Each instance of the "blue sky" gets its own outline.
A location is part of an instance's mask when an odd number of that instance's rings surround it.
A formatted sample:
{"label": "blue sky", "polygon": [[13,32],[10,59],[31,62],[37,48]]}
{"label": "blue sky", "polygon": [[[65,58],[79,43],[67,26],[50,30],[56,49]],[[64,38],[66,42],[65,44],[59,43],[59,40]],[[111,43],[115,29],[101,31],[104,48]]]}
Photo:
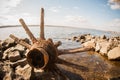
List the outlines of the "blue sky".
{"label": "blue sky", "polygon": [[45,24],[48,25],[58,25],[69,26],[87,28],[98,29],[102,30],[119,31],[120,33],[120,0],[1,0],[0,3],[0,25],[13,25],[20,24],[18,20],[20,19],[18,18],[23,18],[27,24],[38,24],[40,23],[39,18],[40,20],[40,9],[42,6],[45,10]]}

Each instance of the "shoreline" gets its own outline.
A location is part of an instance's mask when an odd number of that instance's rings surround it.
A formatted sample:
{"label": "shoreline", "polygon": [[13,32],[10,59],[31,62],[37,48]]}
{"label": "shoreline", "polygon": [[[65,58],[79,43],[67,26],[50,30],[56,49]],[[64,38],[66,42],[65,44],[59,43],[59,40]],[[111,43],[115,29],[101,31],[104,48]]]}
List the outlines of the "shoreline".
{"label": "shoreline", "polygon": [[[72,28],[85,29],[94,30],[107,32],[113,33],[120,34],[120,32],[116,31],[111,31],[107,30],[109,31],[105,30],[98,29],[86,28],[73,26],[64,26],[60,25],[62,26],[58,25],[44,25],[47,27],[59,27],[68,28]],[[4,28],[17,27],[21,27],[21,25],[2,25],[4,26],[0,26],[0,28]],[[41,25],[39,25],[27,25],[30,27],[37,27]]]}

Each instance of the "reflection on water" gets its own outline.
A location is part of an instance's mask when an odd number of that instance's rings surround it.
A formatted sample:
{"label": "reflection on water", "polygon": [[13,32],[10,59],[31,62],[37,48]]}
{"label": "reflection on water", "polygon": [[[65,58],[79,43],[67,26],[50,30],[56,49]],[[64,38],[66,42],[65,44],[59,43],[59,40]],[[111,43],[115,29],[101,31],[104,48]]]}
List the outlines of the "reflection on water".
{"label": "reflection on water", "polygon": [[[117,61],[108,61],[107,58],[102,57],[102,56],[97,53],[91,52],[81,52],[83,53],[69,54],[60,56],[60,58],[61,58],[67,61],[75,64],[80,66],[84,66],[84,67],[89,69],[87,71],[83,69],[84,70],[79,69],[75,66],[74,65],[72,66],[60,65],[62,68],[66,70],[74,73],[78,75],[82,76],[83,79],[88,80],[107,80],[112,77],[116,77],[120,76],[120,63],[119,61],[115,62]],[[75,80],[79,80],[81,79],[77,79]]]}

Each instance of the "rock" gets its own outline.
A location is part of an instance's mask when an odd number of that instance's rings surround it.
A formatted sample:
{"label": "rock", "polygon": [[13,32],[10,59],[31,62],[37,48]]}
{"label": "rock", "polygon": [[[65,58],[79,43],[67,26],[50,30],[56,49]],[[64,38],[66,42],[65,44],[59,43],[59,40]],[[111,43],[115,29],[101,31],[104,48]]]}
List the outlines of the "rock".
{"label": "rock", "polygon": [[95,48],[95,44],[96,45],[94,40],[90,40],[92,41],[88,41],[82,44],[82,46],[87,47],[91,47]]}
{"label": "rock", "polygon": [[114,48],[108,52],[108,59],[111,60],[120,60],[120,47],[116,47]]}
{"label": "rock", "polygon": [[24,59],[16,61],[17,62],[12,62],[10,63],[11,67],[14,67],[12,68],[19,66],[17,65],[21,66],[25,66],[27,63],[27,61],[25,57]]}
{"label": "rock", "polygon": [[0,39],[0,50],[2,50],[2,41]]}
{"label": "rock", "polygon": [[116,77],[112,77],[107,80],[120,80],[120,76]]}
{"label": "rock", "polygon": [[14,62],[21,59],[21,57],[19,51],[13,51],[14,52],[10,52],[8,55],[8,59],[12,62]]}
{"label": "rock", "polygon": [[101,48],[100,43],[96,43],[95,50],[97,52],[99,52]]}
{"label": "rock", "polygon": [[106,39],[106,36],[105,35],[101,35],[100,38],[102,39]]}
{"label": "rock", "polygon": [[113,49],[113,48],[118,46],[119,42],[119,41],[114,40],[114,37],[113,39],[109,39],[109,42],[112,44],[111,49]]}
{"label": "rock", "polygon": [[83,39],[81,39],[80,42],[83,43],[86,41]]}
{"label": "rock", "polygon": [[27,38],[23,39],[23,41],[24,41],[29,44],[30,44],[30,40]]}
{"label": "rock", "polygon": [[78,38],[75,36],[73,38],[72,36],[72,41],[74,41]]}
{"label": "rock", "polygon": [[17,44],[14,48],[14,50],[19,50],[17,51],[24,52],[25,51],[25,47],[19,44]]}
{"label": "rock", "polygon": [[79,39],[84,39],[85,41],[85,35],[81,35],[80,37],[79,35]]}
{"label": "rock", "polygon": [[90,41],[92,38],[93,37],[89,34],[85,36],[86,41]]}
{"label": "rock", "polygon": [[110,43],[106,41],[102,42],[100,44],[101,50],[100,48],[100,53],[103,55],[107,55],[108,51],[111,49],[112,43]]}
{"label": "rock", "polygon": [[19,44],[17,44],[14,48],[14,50],[19,51],[19,52],[21,56],[21,57],[25,57],[25,53],[27,48],[26,48],[23,46]]}
{"label": "rock", "polygon": [[3,64],[5,64],[0,62],[0,80],[4,80],[3,79],[5,75],[5,71],[3,71]]}
{"label": "rock", "polygon": [[80,41],[77,37],[76,42],[80,42]]}
{"label": "rock", "polygon": [[6,59],[4,60],[8,59],[9,52],[10,54],[14,49],[14,47],[10,47],[12,48],[9,48],[4,51],[2,59]]}
{"label": "rock", "polygon": [[25,80],[29,80],[31,75],[31,71],[32,69],[28,64],[23,67],[19,67],[21,66],[16,67],[16,71],[15,71],[17,75],[19,75]]}
{"label": "rock", "polygon": [[16,45],[16,44],[13,39],[7,38],[9,39],[4,40],[2,43],[2,49],[3,51],[6,50],[6,49]]}
{"label": "rock", "polygon": [[120,44],[118,44],[118,47],[120,47]]}
{"label": "rock", "polygon": [[0,49],[0,60],[2,60],[3,54],[3,53]]}
{"label": "rock", "polygon": [[14,73],[12,69],[9,65],[3,65],[3,69],[5,73],[5,75],[3,79],[4,80],[13,80]]}

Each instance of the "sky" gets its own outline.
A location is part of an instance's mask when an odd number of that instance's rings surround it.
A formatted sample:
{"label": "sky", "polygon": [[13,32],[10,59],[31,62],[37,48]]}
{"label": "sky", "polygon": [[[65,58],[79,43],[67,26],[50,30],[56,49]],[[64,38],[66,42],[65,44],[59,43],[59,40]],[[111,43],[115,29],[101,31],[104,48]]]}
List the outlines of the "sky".
{"label": "sky", "polygon": [[44,8],[45,12],[45,25],[51,25],[68,26],[84,28],[96,29],[103,30],[112,31],[116,31],[120,32],[120,0],[0,0],[0,26],[7,25],[20,25],[19,20],[21,18],[23,18],[26,23],[27,24],[31,25],[35,24],[39,25],[40,23],[40,9],[43,8]]}

